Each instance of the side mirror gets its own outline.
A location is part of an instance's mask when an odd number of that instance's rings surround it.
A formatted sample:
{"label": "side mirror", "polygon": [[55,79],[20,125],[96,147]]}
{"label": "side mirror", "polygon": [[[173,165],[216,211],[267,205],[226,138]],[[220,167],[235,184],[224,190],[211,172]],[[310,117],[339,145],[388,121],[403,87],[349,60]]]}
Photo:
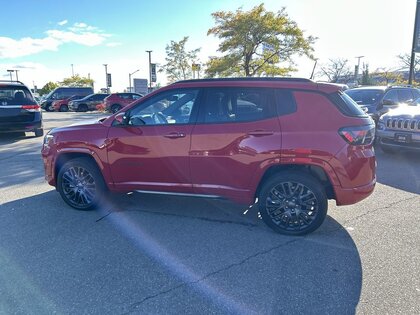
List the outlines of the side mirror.
{"label": "side mirror", "polygon": [[389,99],[384,99],[382,102],[383,105],[385,106],[389,106],[396,105],[397,103]]}

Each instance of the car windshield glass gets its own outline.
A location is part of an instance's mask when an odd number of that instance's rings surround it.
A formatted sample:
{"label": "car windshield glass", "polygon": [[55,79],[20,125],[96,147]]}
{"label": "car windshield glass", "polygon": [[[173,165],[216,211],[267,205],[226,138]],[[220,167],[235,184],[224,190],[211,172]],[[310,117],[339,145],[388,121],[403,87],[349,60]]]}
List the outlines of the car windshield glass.
{"label": "car windshield glass", "polygon": [[351,97],[354,101],[358,104],[370,105],[375,103],[380,99],[384,92],[383,90],[369,89],[370,90],[366,89],[367,90],[346,90],[344,93]]}
{"label": "car windshield glass", "polygon": [[36,104],[36,103],[28,89],[18,86],[3,86],[1,87],[0,88],[0,106],[17,105],[31,105]]}

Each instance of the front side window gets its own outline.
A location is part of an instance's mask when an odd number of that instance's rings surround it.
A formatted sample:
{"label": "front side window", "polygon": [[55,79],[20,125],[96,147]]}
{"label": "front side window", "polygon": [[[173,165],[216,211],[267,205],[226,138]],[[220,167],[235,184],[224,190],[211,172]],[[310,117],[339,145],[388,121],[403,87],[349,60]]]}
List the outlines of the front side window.
{"label": "front side window", "polygon": [[273,90],[268,89],[248,88],[211,88],[207,90],[204,102],[204,113],[203,122],[208,123],[238,122],[253,121],[269,118],[276,115],[276,105]]}
{"label": "front side window", "polygon": [[177,90],[163,92],[134,107],[126,113],[126,122],[130,125],[138,126],[143,125],[179,124],[186,124],[191,122],[193,107],[197,98],[198,90],[194,89],[185,89]]}
{"label": "front side window", "polygon": [[398,91],[399,98],[399,102],[409,102],[413,101],[414,98],[413,95],[409,89],[402,89]]}
{"label": "front side window", "polygon": [[396,90],[391,90],[387,92],[384,97],[384,101],[386,101],[393,104],[397,104],[399,102],[398,95],[398,91]]}

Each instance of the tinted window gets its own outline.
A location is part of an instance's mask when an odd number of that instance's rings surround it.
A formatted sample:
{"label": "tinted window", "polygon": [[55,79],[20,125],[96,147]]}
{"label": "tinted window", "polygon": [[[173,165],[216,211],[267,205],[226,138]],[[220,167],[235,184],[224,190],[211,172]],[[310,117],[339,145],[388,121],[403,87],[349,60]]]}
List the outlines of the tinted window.
{"label": "tinted window", "polygon": [[34,99],[33,99],[32,95],[27,88],[23,87],[15,86],[1,86],[0,89],[0,106],[17,105],[31,105],[36,104]]}
{"label": "tinted window", "polygon": [[129,125],[149,125],[172,124],[182,124],[189,123],[191,119],[194,105],[198,94],[198,90],[192,89],[181,89],[179,90],[165,91],[132,108],[126,115]]}
{"label": "tinted window", "polygon": [[399,102],[410,102],[414,100],[413,94],[412,94],[411,90],[407,89],[402,89],[398,91]]}
{"label": "tinted window", "polygon": [[213,88],[211,89],[206,89],[204,101],[204,110],[203,121],[208,123],[221,122],[233,122],[252,121],[264,119],[275,116],[276,114],[276,107],[274,94],[274,90],[270,89],[240,88]]}
{"label": "tinted window", "polygon": [[383,90],[371,89],[355,89],[353,90],[346,90],[345,93],[353,99],[357,104],[370,105],[377,103],[381,98],[384,92]]}
{"label": "tinted window", "polygon": [[277,110],[278,115],[284,115],[292,113],[296,111],[296,104],[295,100],[291,91],[287,90],[276,90],[276,94]]}
{"label": "tinted window", "polygon": [[389,101],[393,103],[398,103],[399,101],[398,95],[398,91],[396,90],[390,90],[385,94],[384,99],[385,100]]}
{"label": "tinted window", "polygon": [[367,116],[354,100],[345,93],[341,92],[337,92],[337,93],[332,94],[331,93],[330,98],[332,101],[336,106],[344,115],[352,117],[367,117]]}

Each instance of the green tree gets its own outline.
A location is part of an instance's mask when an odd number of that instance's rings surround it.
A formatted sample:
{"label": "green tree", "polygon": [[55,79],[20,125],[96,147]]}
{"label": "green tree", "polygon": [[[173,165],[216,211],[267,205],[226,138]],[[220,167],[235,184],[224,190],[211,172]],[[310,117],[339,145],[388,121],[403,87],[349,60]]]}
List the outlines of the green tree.
{"label": "green tree", "polygon": [[165,71],[169,82],[174,82],[179,80],[183,80],[192,78],[192,65],[197,62],[197,55],[201,48],[194,49],[189,51],[186,50],[186,44],[188,40],[188,37],[184,37],[183,39],[178,42],[172,40],[169,45],[166,46],[166,64],[162,66],[161,71]]}
{"label": "green tree", "polygon": [[60,85],[67,86],[93,86],[94,82],[95,81],[91,79],[86,77],[81,77],[81,76],[77,74],[77,75],[68,78],[64,78],[62,82],[60,82]]}
{"label": "green tree", "polygon": [[60,85],[54,82],[48,82],[40,89],[38,91],[40,95],[44,95],[47,94],[56,88]]}
{"label": "green tree", "polygon": [[367,63],[364,67],[362,74],[361,84],[364,85],[372,85],[372,79],[370,75],[368,66]]}
{"label": "green tree", "polygon": [[294,63],[292,59],[294,55],[305,55],[313,59],[313,45],[315,38],[311,36],[305,37],[302,30],[298,27],[296,22],[290,19],[286,13],[284,8],[276,13],[265,10],[264,5],[260,4],[249,11],[244,11],[240,8],[234,12],[219,11],[211,14],[215,20],[216,26],[208,30],[208,35],[216,35],[221,41],[218,51],[225,55],[221,57],[213,57],[208,60],[206,74],[211,77],[216,76],[239,76],[286,75],[293,70]]}

